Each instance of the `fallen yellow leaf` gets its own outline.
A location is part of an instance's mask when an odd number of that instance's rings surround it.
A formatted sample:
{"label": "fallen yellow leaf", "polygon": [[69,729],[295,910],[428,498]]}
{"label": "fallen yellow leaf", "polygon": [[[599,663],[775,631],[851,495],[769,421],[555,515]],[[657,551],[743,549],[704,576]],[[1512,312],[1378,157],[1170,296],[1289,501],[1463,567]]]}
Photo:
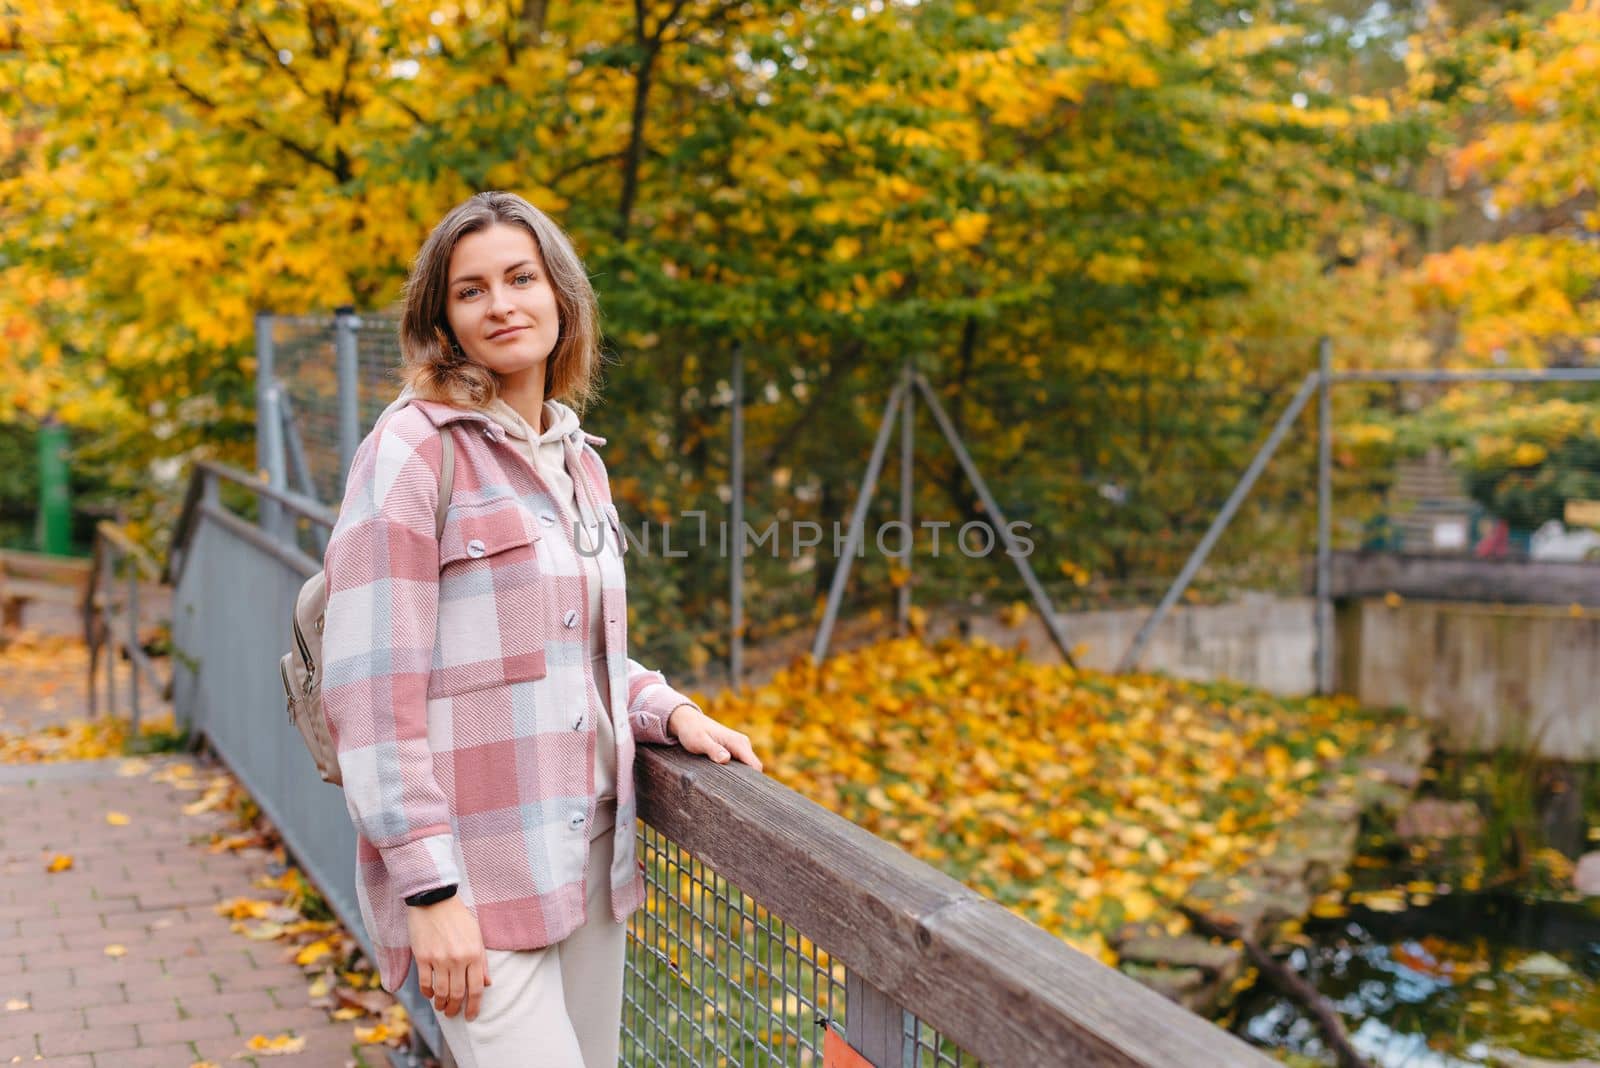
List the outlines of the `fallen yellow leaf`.
{"label": "fallen yellow leaf", "polygon": [[72,856],[65,854],[56,854],[47,866],[47,871],[51,873],[57,873],[69,869],[73,866],[73,860]]}
{"label": "fallen yellow leaf", "polygon": [[264,941],[277,939],[285,933],[284,925],[268,921],[264,921],[256,924],[247,926],[241,923],[234,924],[234,928],[251,940]]}
{"label": "fallen yellow leaf", "polygon": [[127,952],[126,947],[120,944],[110,944],[105,947],[104,954],[109,957],[118,958],[125,956]]}
{"label": "fallen yellow leaf", "polygon": [[116,811],[107,811],[105,815],[105,820],[107,824],[114,826],[124,826],[129,824],[130,819],[126,814]]}
{"label": "fallen yellow leaf", "polygon": [[1150,917],[1156,910],[1159,904],[1156,898],[1146,890],[1140,889],[1134,889],[1122,898],[1125,920],[1136,923],[1141,922]]}
{"label": "fallen yellow leaf", "polygon": [[236,897],[229,901],[220,903],[214,906],[214,911],[223,916],[238,920],[265,917],[273,907],[269,901]]}
{"label": "fallen yellow leaf", "polygon": [[253,1036],[247,1043],[249,1053],[235,1055],[235,1060],[253,1054],[272,1056],[295,1054],[302,1051],[306,1043],[305,1036],[293,1036],[287,1032],[271,1038],[258,1034]]}
{"label": "fallen yellow leaf", "polygon": [[317,940],[303,947],[296,955],[295,959],[297,963],[303,966],[313,964],[322,958],[332,953],[332,947],[327,940]]}
{"label": "fallen yellow leaf", "polygon": [[369,1027],[355,1027],[354,1036],[357,1041],[364,1044],[381,1044],[391,1038],[389,1028],[382,1023]]}
{"label": "fallen yellow leaf", "polygon": [[5,1007],[7,1011],[20,1011],[30,1008],[30,1003],[26,1000],[15,998],[6,1000]]}

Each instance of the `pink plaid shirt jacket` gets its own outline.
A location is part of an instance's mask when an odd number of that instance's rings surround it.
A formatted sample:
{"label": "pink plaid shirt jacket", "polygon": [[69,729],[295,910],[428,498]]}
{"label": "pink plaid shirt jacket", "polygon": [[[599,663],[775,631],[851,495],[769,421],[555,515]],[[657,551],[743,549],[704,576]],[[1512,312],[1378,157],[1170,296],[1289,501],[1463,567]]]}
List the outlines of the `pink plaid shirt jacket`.
{"label": "pink plaid shirt jacket", "polygon": [[[610,872],[611,916],[620,923],[644,901],[644,884],[635,849],[636,801],[632,770],[635,743],[675,744],[665,727],[670,711],[690,700],[628,656],[623,533],[595,437],[577,430],[563,444],[577,496],[604,518],[605,547],[599,555],[605,658],[592,661],[584,648],[589,600],[570,518],[502,428],[485,414],[414,399],[382,418],[355,455],[340,515],[325,554],[328,597],[324,635],[324,708],[341,767],[348,810],[357,831],[357,896],[385,989],[402,986],[411,966],[405,896],[452,882],[479,923],[486,949],[535,949],[558,942],[586,922],[585,870],[597,799],[594,769],[597,716],[615,713],[615,859]],[[435,533],[444,433],[455,441],[454,486],[441,538]],[[613,695],[626,695],[626,708],[602,709],[593,673],[602,663]]]}

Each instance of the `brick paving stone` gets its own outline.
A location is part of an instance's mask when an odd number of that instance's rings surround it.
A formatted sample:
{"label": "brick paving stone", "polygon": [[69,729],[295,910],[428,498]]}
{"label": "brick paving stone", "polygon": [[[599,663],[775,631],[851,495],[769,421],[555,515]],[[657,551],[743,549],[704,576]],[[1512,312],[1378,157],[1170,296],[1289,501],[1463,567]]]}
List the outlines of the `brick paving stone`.
{"label": "brick paving stone", "polygon": [[96,1068],[114,1064],[119,1068],[187,1068],[198,1059],[190,1042],[176,1042],[144,1046],[131,1050],[119,1051],[113,1056],[109,1055],[95,1058]]}
{"label": "brick paving stone", "polygon": [[54,1009],[44,1009],[30,1004],[29,1008],[17,1011],[8,1011],[0,1016],[0,1034],[34,1034],[46,1030],[81,1027],[85,1024],[84,1010],[79,1005]]}
{"label": "brick paving stone", "polygon": [[69,973],[61,978],[66,981],[45,989],[31,989],[23,991],[19,996],[30,1003],[33,1009],[40,1011],[49,1011],[58,1009],[81,1008],[86,1005],[105,1006],[125,1004],[129,999],[121,982],[72,982]]}
{"label": "brick paving stone", "polygon": [[167,975],[150,983],[128,988],[127,1001],[134,1002],[149,1000],[176,1000],[181,1003],[191,1000],[200,1001],[216,996],[218,989],[217,981],[209,975],[193,976],[173,976]]}
{"label": "brick paving stone", "polygon": [[136,1028],[130,1024],[97,1028],[92,1031],[85,1029],[74,1030],[63,1028],[43,1032],[38,1035],[39,1050],[47,1058],[68,1054],[84,1053],[93,1054],[109,1053],[137,1047],[140,1043]]}
{"label": "brick paving stone", "polygon": [[174,1022],[184,1019],[179,1010],[180,1003],[175,999],[168,999],[95,1005],[90,1005],[83,1012],[90,1028],[106,1025],[131,1023],[135,1025]]}
{"label": "brick paving stone", "polygon": [[[208,1014],[182,1019],[138,1024],[137,1029],[141,1045],[147,1045],[178,1041],[191,1041],[202,1038],[231,1038],[241,1033],[231,1016]],[[319,1023],[327,1021],[325,1015],[320,1018]]]}
{"label": "brick paving stone", "polygon": [[[212,854],[203,837],[222,822],[183,815],[181,807],[199,796],[141,776],[119,776],[119,760],[24,766],[0,765],[0,806],[8,815],[0,830],[0,1005],[15,998],[30,1007],[0,1014],[0,1065],[16,1062],[92,1068],[186,1068],[198,1058],[244,1066],[256,1059],[232,1060],[253,1034],[292,1031],[307,1038],[307,1051],[291,1060],[308,1068],[342,1068],[352,1061],[353,1025],[306,1005],[306,979],[276,943],[249,943],[212,906],[234,897],[265,897],[251,882],[266,873],[267,856],[259,850]],[[65,871],[49,875],[44,868],[54,853],[70,854],[75,864]],[[130,816],[125,826],[105,822],[108,810]],[[150,770],[179,761],[172,757],[150,758]],[[108,944],[125,947],[120,958],[105,955]],[[374,1066],[385,1063],[380,1055],[366,1058]]]}
{"label": "brick paving stone", "polygon": [[178,1003],[189,1015],[212,1014],[234,1014],[237,1020],[244,1015],[276,1011],[282,1008],[306,1007],[307,997],[302,986],[292,989],[280,987],[276,998],[272,989],[243,990],[226,993],[217,993],[182,999]]}
{"label": "brick paving stone", "polygon": [[[298,1034],[308,1034],[316,1030],[327,1017],[322,1011],[307,1006],[292,1008],[245,1009],[235,1012],[233,1017],[241,1034],[248,1035],[260,1033],[271,1036],[286,1032]],[[349,1035],[352,1031],[345,1029],[344,1034]]]}

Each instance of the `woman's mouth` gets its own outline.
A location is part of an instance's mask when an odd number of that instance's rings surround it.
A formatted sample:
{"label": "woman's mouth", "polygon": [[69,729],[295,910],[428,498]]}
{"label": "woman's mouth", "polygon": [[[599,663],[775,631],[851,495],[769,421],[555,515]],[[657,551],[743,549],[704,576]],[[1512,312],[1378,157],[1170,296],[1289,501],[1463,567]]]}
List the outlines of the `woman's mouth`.
{"label": "woman's mouth", "polygon": [[489,335],[489,340],[499,340],[513,336],[528,328],[520,327],[512,327],[501,330]]}

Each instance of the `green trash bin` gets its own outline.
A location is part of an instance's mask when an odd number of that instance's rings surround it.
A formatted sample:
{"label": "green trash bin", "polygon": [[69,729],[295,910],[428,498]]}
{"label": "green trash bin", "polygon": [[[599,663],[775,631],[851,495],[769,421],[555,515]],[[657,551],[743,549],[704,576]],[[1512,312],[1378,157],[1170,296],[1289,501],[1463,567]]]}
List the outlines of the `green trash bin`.
{"label": "green trash bin", "polygon": [[41,552],[58,555],[68,555],[71,551],[71,509],[68,460],[69,440],[67,427],[48,419],[40,428],[38,435],[39,515],[36,542]]}

